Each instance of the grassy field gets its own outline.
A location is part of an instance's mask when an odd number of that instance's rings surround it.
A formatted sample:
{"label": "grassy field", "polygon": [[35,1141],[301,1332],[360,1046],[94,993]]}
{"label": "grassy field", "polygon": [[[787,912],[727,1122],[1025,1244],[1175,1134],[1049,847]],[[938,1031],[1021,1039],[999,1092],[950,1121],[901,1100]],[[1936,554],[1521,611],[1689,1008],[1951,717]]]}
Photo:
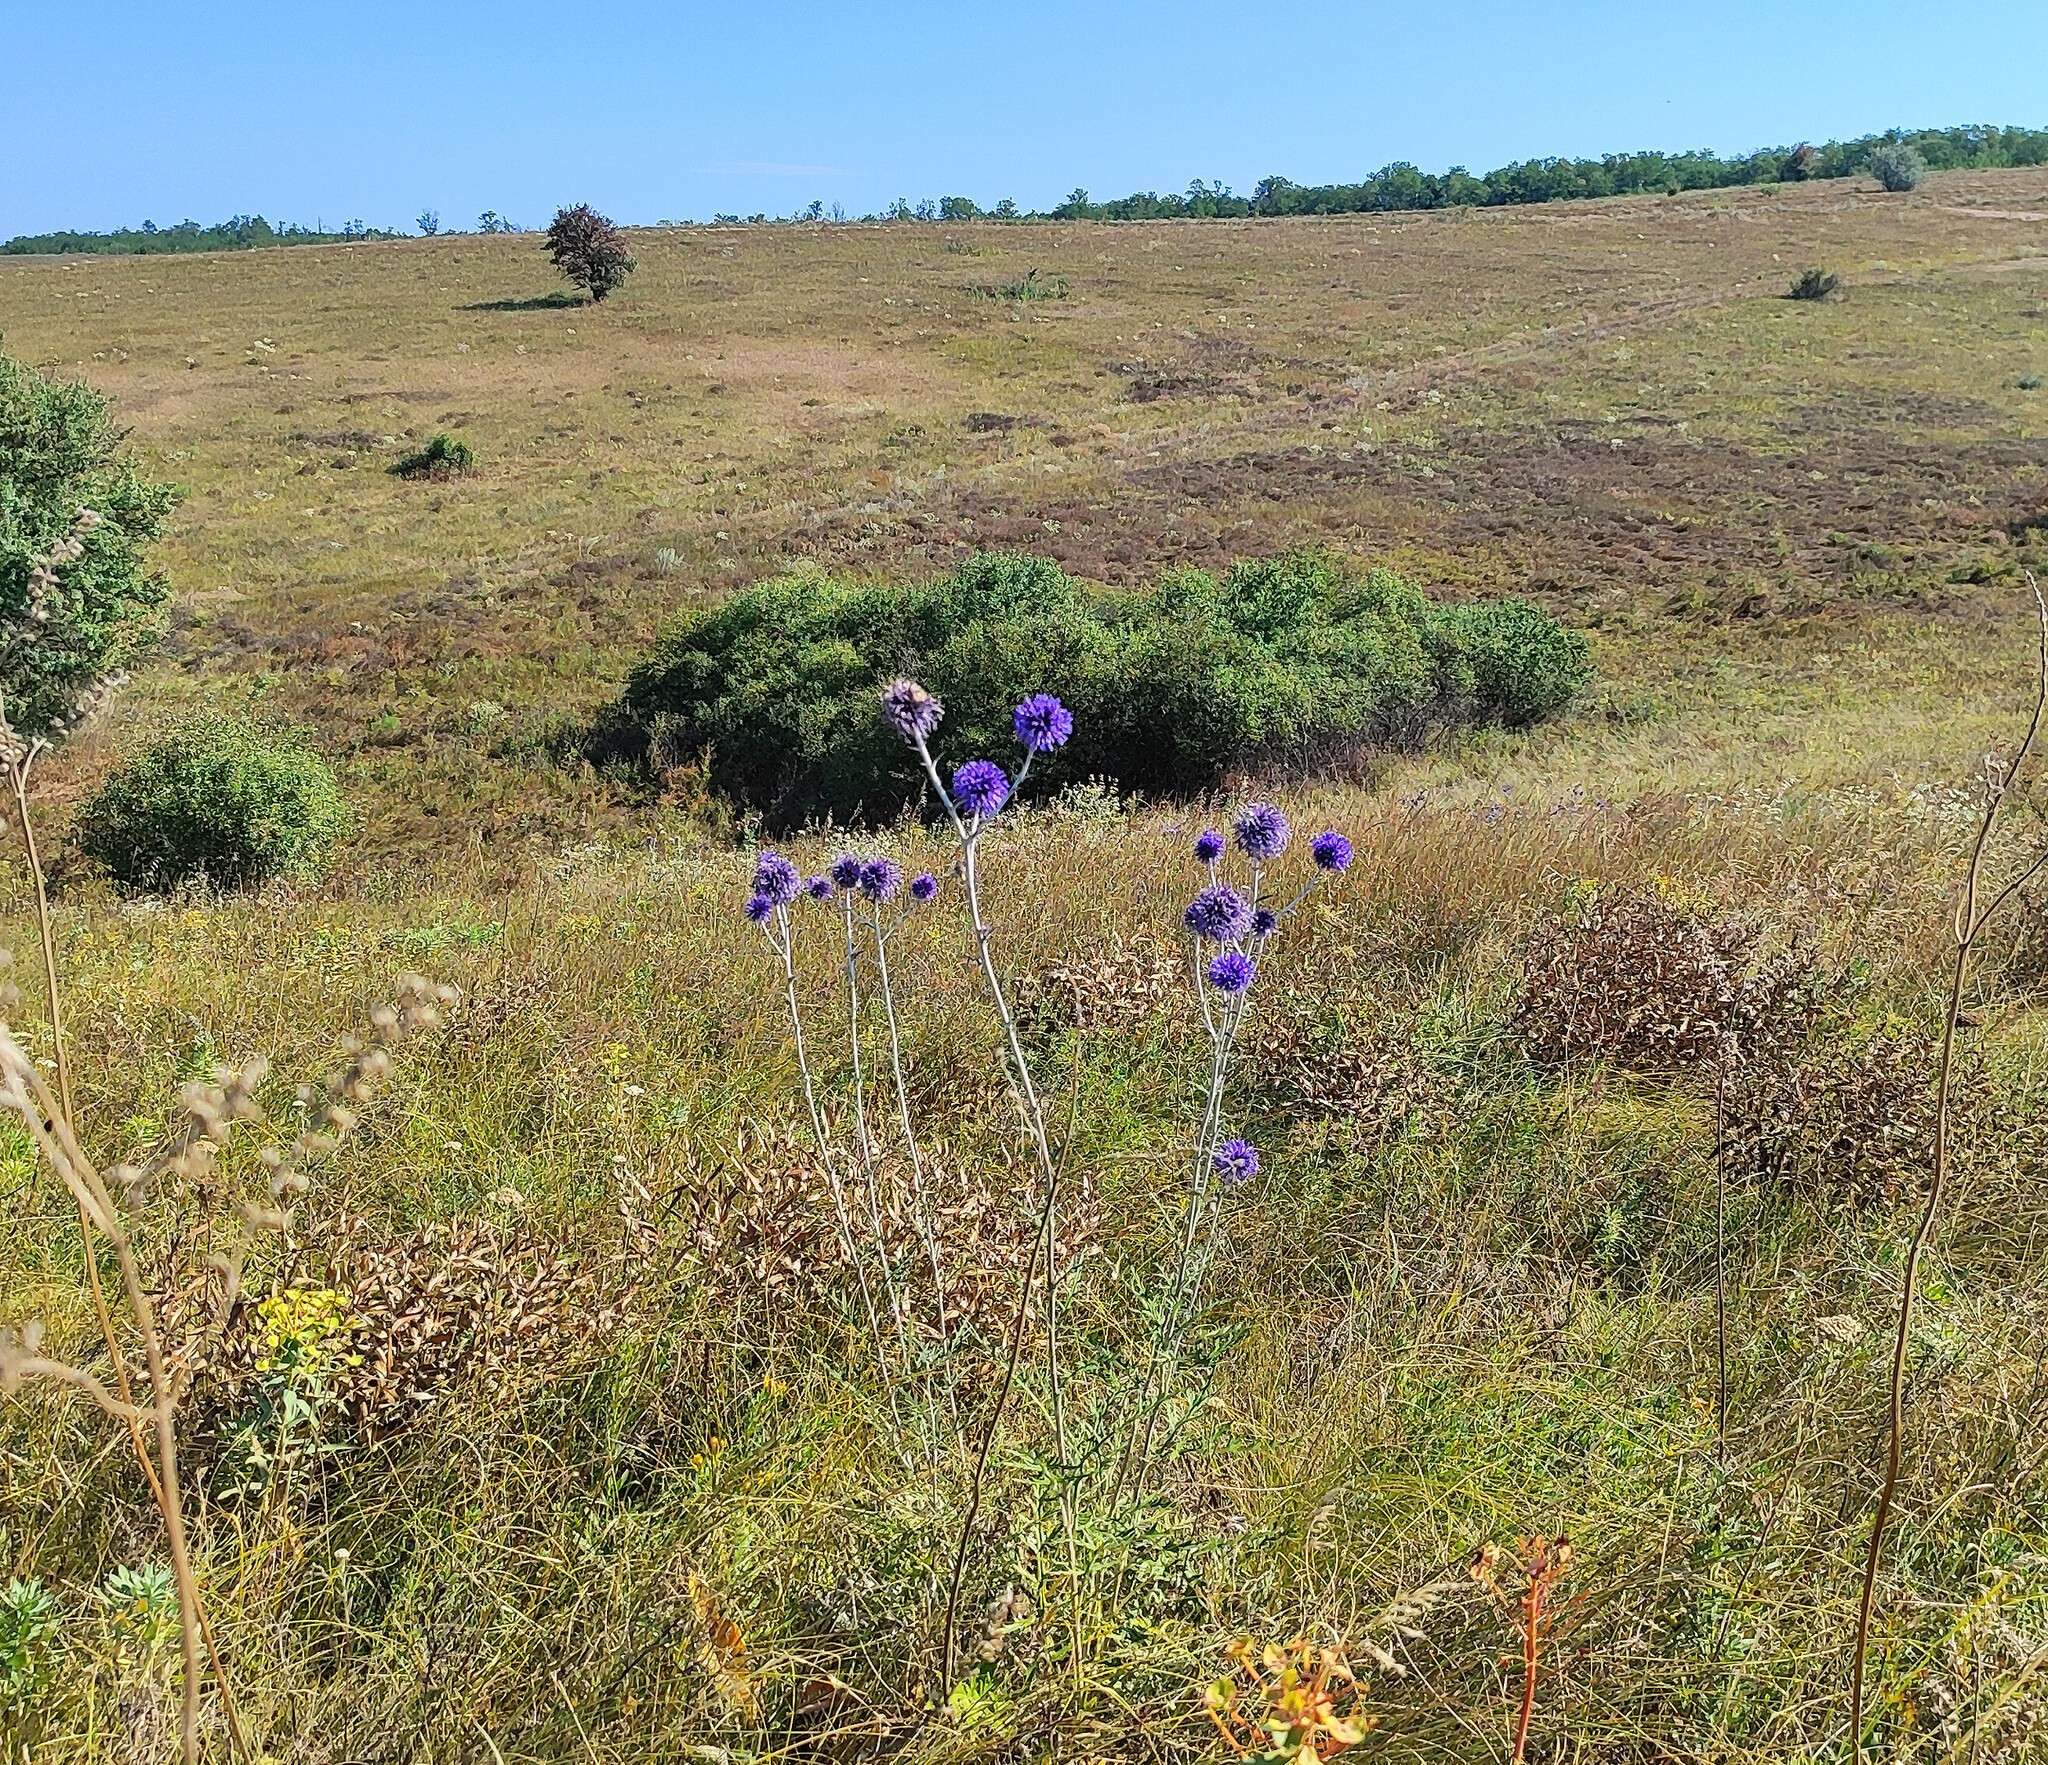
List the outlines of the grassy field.
{"label": "grassy field", "polygon": [[[1575,1550],[1542,1651],[1529,1760],[1845,1761],[1846,1680],[1904,1251],[1923,1190],[1947,928],[1986,750],[2023,726],[2036,636],[2023,573],[2048,563],[2048,172],[1937,174],[1910,196],[1820,184],[1533,209],[1300,222],[710,230],[635,234],[638,274],[602,308],[558,304],[533,238],[469,238],[152,259],[0,260],[5,349],[110,392],[141,456],[190,492],[161,553],[177,592],[166,651],[37,776],[48,840],[121,751],[185,707],[226,700],[304,722],[339,763],[360,824],[331,882],[248,898],[124,904],[60,854],[57,926],[87,1149],[114,1158],[167,1132],[180,1083],[259,1052],[304,1079],[407,969],[463,989],[450,1026],[420,1040],[248,1278],[252,1300],[313,1282],[346,1294],[378,1374],[331,1366],[311,1424],[280,1417],[275,1315],[198,1376],[188,1426],[196,1555],[243,1723],[277,1761],[1228,1758],[1201,1702],[1235,1637],[1341,1648],[1362,1679],[1366,1760],[1507,1758],[1524,1677],[1515,1611],[1467,1572],[1483,1546],[1567,1534]],[[1393,565],[1436,593],[1526,593],[1592,637],[1597,687],[1561,720],[1247,786],[1355,839],[1358,861],[1292,920],[1263,969],[1229,1111],[1265,1164],[1225,1205],[1149,1484],[1118,1495],[1114,1471],[1177,1243],[1205,1051],[1178,931],[1206,806],[1074,798],[1007,823],[984,852],[998,960],[1016,990],[1065,1182],[1059,1356],[1030,1330],[964,1579],[964,1671],[942,1685],[940,1615],[978,1431],[996,1390],[1038,1184],[952,885],[895,939],[906,1068],[961,1331],[938,1368],[884,1380],[825,1209],[775,958],[738,915],[748,864],[718,816],[589,770],[555,738],[612,696],[664,618],[801,557],[901,580],[1001,543],[1111,583],[1306,542]],[[2048,1757],[2048,1281],[2041,901],[2030,891],[1984,951],[1959,1064],[1957,1159],[1913,1335],[1905,1480],[1879,1586],[1867,1757],[1970,1762]],[[71,1393],[32,1386],[0,1427],[0,1572],[42,1578],[59,1613],[0,1715],[22,1759],[156,1759],[175,1739],[176,1648],[96,1587],[163,1552],[123,1436]],[[73,1208],[20,1137],[1,1139],[0,1315],[93,1358]],[[204,1186],[152,1201],[142,1242],[175,1318],[188,1314],[247,1147]],[[798,990],[840,1145],[856,1132],[834,934],[820,919],[798,949]],[[384,468],[439,429],[476,447],[473,477],[408,483]],[[2038,792],[2021,795],[1994,861],[2009,869],[2039,836]],[[908,826],[862,839],[943,872],[946,842]],[[7,930],[32,973],[23,871],[9,845]],[[1750,1040],[1720,1068],[1695,1031],[1718,1010]],[[1841,301],[1780,298],[1810,263],[1843,273]],[[1034,269],[1069,286],[1057,301],[989,294]],[[893,1109],[868,1020],[867,1110]],[[48,1056],[39,986],[17,1028]],[[229,1752],[210,1679],[207,1745]]]}

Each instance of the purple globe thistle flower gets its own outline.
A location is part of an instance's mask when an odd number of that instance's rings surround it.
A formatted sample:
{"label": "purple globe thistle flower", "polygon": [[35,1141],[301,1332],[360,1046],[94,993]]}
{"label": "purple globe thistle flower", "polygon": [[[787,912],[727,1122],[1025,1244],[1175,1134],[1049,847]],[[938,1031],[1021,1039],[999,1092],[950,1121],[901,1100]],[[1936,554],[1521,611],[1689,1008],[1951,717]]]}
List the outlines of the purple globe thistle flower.
{"label": "purple globe thistle flower", "polygon": [[1279,916],[1272,909],[1260,908],[1253,914],[1251,924],[1252,934],[1256,939],[1263,940],[1269,937],[1279,928]]}
{"label": "purple globe thistle flower", "polygon": [[1234,819],[1233,828],[1240,849],[1255,862],[1265,862],[1276,858],[1285,848],[1291,835],[1290,821],[1282,811],[1270,804],[1254,803],[1245,807]]}
{"label": "purple globe thistle flower", "polygon": [[842,890],[853,890],[859,886],[864,866],[861,858],[849,853],[843,853],[836,858],[830,868],[830,880]]}
{"label": "purple globe thistle flower", "polygon": [[974,760],[961,764],[953,774],[951,792],[956,804],[964,813],[977,818],[987,818],[999,812],[1009,798],[1010,781],[1001,768],[988,760]]}
{"label": "purple globe thistle flower", "polygon": [[775,911],[777,903],[764,894],[755,894],[750,897],[745,906],[745,914],[750,923],[759,925],[765,922]]}
{"label": "purple globe thistle flower", "polygon": [[767,900],[772,906],[789,904],[797,898],[802,886],[802,881],[796,867],[778,852],[767,850],[758,855],[753,877],[753,894]]}
{"label": "purple globe thistle flower", "polygon": [[913,745],[928,740],[942,720],[944,709],[939,698],[914,681],[900,677],[886,684],[881,693],[881,703],[884,719],[906,743]]}
{"label": "purple globe thistle flower", "polygon": [[1207,971],[1209,982],[1226,995],[1234,996],[1243,994],[1251,985],[1255,974],[1255,965],[1249,957],[1238,951],[1227,951],[1217,956],[1210,964]]}
{"label": "purple globe thistle flower", "polygon": [[819,875],[809,878],[805,885],[805,892],[813,901],[824,901],[832,895],[834,885],[828,876]]}
{"label": "purple globe thistle flower", "polygon": [[1206,829],[1197,836],[1193,846],[1193,854],[1198,863],[1213,865],[1224,851],[1225,843],[1222,835],[1214,829]]}
{"label": "purple globe thistle flower", "polygon": [[1016,706],[1013,713],[1013,729],[1018,742],[1033,753],[1046,753],[1065,745],[1072,735],[1074,724],[1073,716],[1056,696],[1040,693],[1029,696]]}
{"label": "purple globe thistle flower", "polygon": [[1184,924],[1197,936],[1215,942],[1232,942],[1243,935],[1250,911],[1248,904],[1240,893],[1227,885],[1219,885],[1201,890],[1184,913]]}
{"label": "purple globe thistle flower", "polygon": [[1240,1138],[1234,1138],[1219,1145],[1212,1156],[1212,1166],[1220,1182],[1227,1187],[1238,1187],[1256,1175],[1260,1167],[1259,1153],[1252,1144]]}
{"label": "purple globe thistle flower", "polygon": [[863,897],[873,902],[886,902],[895,896],[902,884],[902,871],[895,862],[885,857],[876,857],[863,864],[860,869],[859,888]]}
{"label": "purple globe thistle flower", "polygon": [[1353,858],[1352,843],[1341,833],[1331,830],[1317,834],[1311,843],[1311,856],[1316,867],[1330,873],[1341,873],[1349,867]]}
{"label": "purple globe thistle flower", "polygon": [[938,893],[939,883],[935,875],[926,871],[914,877],[909,884],[909,892],[913,901],[922,904],[930,901]]}

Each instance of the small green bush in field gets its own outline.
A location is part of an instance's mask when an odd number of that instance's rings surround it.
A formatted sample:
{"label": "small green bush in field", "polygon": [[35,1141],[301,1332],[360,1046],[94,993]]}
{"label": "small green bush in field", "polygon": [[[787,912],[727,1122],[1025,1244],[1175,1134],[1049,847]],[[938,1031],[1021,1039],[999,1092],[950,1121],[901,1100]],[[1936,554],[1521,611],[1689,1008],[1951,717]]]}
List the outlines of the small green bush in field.
{"label": "small green bush in field", "polygon": [[1842,284],[1839,274],[1817,267],[1809,267],[1796,278],[1788,291],[1788,298],[1800,301],[1824,301],[1830,299],[1840,291]]}
{"label": "small green bush in field", "polygon": [[660,771],[703,764],[713,789],[785,826],[820,816],[886,818],[916,801],[921,787],[902,746],[872,709],[880,682],[906,672],[940,694],[954,751],[1002,752],[1010,743],[1013,705],[1052,682],[1076,717],[1076,736],[1049,766],[1066,783],[1095,777],[1128,792],[1190,792],[1214,788],[1232,771],[1263,763],[1309,764],[1369,745],[1411,742],[1433,727],[1479,721],[1523,725],[1561,708],[1591,676],[1584,639],[1522,601],[1441,608],[1403,579],[1319,552],[1243,562],[1220,577],[1198,569],[1173,569],[1148,588],[1120,593],[1081,585],[1051,560],[1013,551],[976,554],[946,578],[906,588],[852,584],[807,567],[746,590],[671,627],[592,734],[593,758],[642,762]]}
{"label": "small green bush in field", "polygon": [[474,452],[466,442],[438,432],[425,445],[406,454],[390,468],[392,475],[408,478],[441,478],[468,474],[474,467]]}
{"label": "small green bush in field", "polygon": [[1513,598],[1458,607],[1444,615],[1464,667],[1469,671],[1474,720],[1516,727],[1531,724],[1565,707],[1591,677],[1586,639],[1524,600]]}
{"label": "small green bush in field", "polygon": [[262,730],[239,718],[212,714],[195,720],[169,734],[120,767],[87,805],[79,821],[79,846],[124,889],[154,892],[192,881],[230,889],[274,879],[311,880],[321,874],[346,825],[345,805],[332,768],[296,734]]}

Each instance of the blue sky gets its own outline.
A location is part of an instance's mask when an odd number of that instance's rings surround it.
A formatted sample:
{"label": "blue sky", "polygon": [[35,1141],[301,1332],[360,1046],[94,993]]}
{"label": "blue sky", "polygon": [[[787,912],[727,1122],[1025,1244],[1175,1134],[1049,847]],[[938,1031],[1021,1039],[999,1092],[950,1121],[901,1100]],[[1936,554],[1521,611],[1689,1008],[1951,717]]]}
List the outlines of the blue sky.
{"label": "blue sky", "polygon": [[0,166],[0,234],[261,212],[274,219],[406,226],[426,206],[465,226],[486,206],[532,226],[562,201],[589,200],[627,222],[791,209],[815,197],[860,213],[902,196],[958,194],[1044,207],[1078,184],[1100,197],[1218,178],[1243,191],[1269,171],[1310,182],[1356,177],[1392,159],[1482,170],[1512,158],[1650,147],[1729,149],[1966,120],[2048,124],[2048,0],[1972,0],[1954,7],[1857,0],[1636,4],[1298,0],[1249,7],[1198,0],[1006,0],[820,5],[741,0],[718,6],[606,0],[251,5],[9,2],[9,138]]}

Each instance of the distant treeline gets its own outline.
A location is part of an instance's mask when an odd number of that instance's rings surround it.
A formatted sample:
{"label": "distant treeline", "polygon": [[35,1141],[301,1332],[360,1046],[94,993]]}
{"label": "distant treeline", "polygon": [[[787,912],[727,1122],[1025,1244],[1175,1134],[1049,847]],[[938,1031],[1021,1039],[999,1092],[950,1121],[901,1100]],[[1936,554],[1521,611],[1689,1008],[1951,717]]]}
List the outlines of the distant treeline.
{"label": "distant treeline", "polygon": [[1233,195],[1226,186],[1196,181],[1185,194],[1145,192],[1098,203],[1078,189],[1051,212],[1055,219],[1135,219],[1323,214],[1509,205],[1632,194],[1649,194],[1857,175],[1868,170],[1872,152],[1886,143],[1903,142],[1918,150],[1931,169],[1994,168],[2048,164],[2048,129],[1975,125],[1916,131],[1893,131],[1817,146],[1804,143],[1725,158],[1710,151],[1621,153],[1582,159],[1548,158],[1515,162],[1479,176],[1457,166],[1441,173],[1425,172],[1406,162],[1390,164],[1357,183],[1306,186],[1278,176],[1262,179],[1249,196]]}
{"label": "distant treeline", "polygon": [[249,249],[263,247],[396,238],[402,235],[351,221],[335,232],[292,224],[274,225],[263,217],[243,215],[205,227],[190,218],[164,228],[145,220],[139,227],[100,232],[59,232],[15,237],[0,245],[0,254],[78,253],[143,254]]}
{"label": "distant treeline", "polygon": [[[1100,202],[1078,188],[1047,214],[1027,214],[1009,200],[985,211],[963,196],[912,203],[902,199],[865,220],[962,221],[976,219],[1132,220],[1336,214],[1508,205],[1854,176],[1868,171],[1872,152],[1889,143],[1910,144],[1933,170],[2048,164],[2048,129],[1969,125],[1942,129],[1889,131],[1819,146],[1805,143],[1725,157],[1710,151],[1616,153],[1597,158],[1520,160],[1479,176],[1460,166],[1432,174],[1406,162],[1391,163],[1356,183],[1305,185],[1277,175],[1260,180],[1249,195],[1235,194],[1225,183],[1195,180],[1184,193],[1143,192]],[[849,218],[815,203],[789,218],[802,221]]]}
{"label": "distant treeline", "polygon": [[[1727,157],[1709,151],[1613,153],[1596,158],[1542,158],[1514,162],[1479,176],[1458,165],[1434,174],[1405,161],[1389,164],[1355,183],[1304,185],[1278,175],[1261,179],[1249,195],[1238,195],[1221,181],[1194,180],[1184,193],[1142,192],[1100,202],[1078,187],[1050,211],[1028,211],[1007,198],[985,209],[968,196],[897,200],[881,211],[853,217],[840,205],[814,201],[784,217],[719,213],[714,224],[836,223],[1174,219],[1336,214],[1512,205],[1854,176],[1868,171],[1873,153],[1887,144],[1911,145],[1932,170],[1999,168],[2048,164],[2048,128],[1965,125],[1941,129],[1895,130],[1819,145],[1802,143]],[[294,225],[274,226],[260,216],[238,216],[207,228],[189,219],[172,226],[20,236],[0,244],[3,253],[138,253],[219,250],[402,237],[353,220],[336,233]],[[485,234],[517,232],[518,225],[487,209],[475,229]],[[444,229],[431,209],[415,225],[429,236]],[[665,219],[664,227],[692,224]]]}

